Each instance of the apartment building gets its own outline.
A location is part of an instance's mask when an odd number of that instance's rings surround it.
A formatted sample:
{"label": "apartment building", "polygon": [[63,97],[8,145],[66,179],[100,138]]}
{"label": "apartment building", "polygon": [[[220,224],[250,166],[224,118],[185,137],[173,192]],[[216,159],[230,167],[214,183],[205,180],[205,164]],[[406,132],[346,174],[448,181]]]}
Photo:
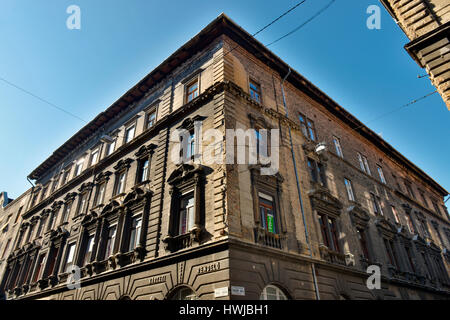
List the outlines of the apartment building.
{"label": "apartment building", "polygon": [[[6,299],[94,300],[99,299],[234,299],[448,299],[450,291],[450,219],[443,200],[448,192],[381,138],[266,48],[225,15],[221,14],[113,104],[74,135],[28,176],[37,184],[31,191],[29,203],[19,213],[16,206],[10,210],[21,218],[14,248],[8,256],[0,287]],[[267,175],[267,169],[274,163],[251,162],[252,148],[245,143],[246,161],[239,161],[239,148],[247,141],[255,141],[257,155],[279,156],[275,171]],[[380,269],[381,288],[370,289],[367,284],[369,265]],[[231,128],[237,137],[233,146],[225,138]],[[264,130],[269,130],[269,140],[264,140]]]}
{"label": "apartment building", "polygon": [[450,3],[446,0],[380,0],[393,18],[410,40],[408,44],[405,45],[405,49],[421,68],[425,68],[430,80],[442,97],[450,111]]}

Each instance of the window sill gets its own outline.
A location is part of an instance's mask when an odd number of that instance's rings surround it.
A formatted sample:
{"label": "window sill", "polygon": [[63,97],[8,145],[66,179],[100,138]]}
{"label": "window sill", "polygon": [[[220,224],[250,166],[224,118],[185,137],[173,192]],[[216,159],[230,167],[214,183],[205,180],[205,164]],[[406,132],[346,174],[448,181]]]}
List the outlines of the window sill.
{"label": "window sill", "polygon": [[127,193],[123,192],[121,193],[120,193],[116,195],[111,198],[112,200],[115,199],[125,196],[126,194]]}

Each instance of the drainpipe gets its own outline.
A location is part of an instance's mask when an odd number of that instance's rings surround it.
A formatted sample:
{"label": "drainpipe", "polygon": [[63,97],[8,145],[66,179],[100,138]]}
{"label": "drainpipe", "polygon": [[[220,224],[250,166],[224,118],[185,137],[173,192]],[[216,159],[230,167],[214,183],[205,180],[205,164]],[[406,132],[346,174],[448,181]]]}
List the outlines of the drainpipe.
{"label": "drainpipe", "polygon": [[[297,190],[299,199],[303,223],[305,231],[305,237],[306,241],[309,251],[311,260],[313,258],[312,251],[309,236],[308,230],[306,222],[302,199],[300,186],[296,163],[295,155],[292,138],[291,129],[289,125],[288,125],[290,144],[292,159],[294,167],[294,171],[296,179]],[[312,273],[316,298],[318,300],[320,300],[320,296],[317,281],[316,275],[315,266],[313,262],[311,262]],[[291,73],[290,67],[288,72],[281,82],[281,86],[283,102],[286,118],[288,118],[288,110],[286,104],[285,94],[283,85],[285,80]]]}

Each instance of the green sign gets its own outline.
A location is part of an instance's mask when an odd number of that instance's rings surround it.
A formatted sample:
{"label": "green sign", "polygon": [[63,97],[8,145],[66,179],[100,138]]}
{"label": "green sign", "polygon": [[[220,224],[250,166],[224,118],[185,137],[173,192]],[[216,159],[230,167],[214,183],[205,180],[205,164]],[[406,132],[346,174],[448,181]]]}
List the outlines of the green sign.
{"label": "green sign", "polygon": [[274,216],[269,214],[267,216],[267,227],[269,232],[271,233],[275,233],[274,222]]}

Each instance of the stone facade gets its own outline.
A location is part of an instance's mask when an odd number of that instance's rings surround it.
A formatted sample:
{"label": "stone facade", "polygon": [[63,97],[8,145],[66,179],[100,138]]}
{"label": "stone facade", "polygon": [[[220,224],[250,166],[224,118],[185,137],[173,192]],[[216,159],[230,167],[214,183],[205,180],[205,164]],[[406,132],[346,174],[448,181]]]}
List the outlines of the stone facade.
{"label": "stone facade", "polygon": [[[18,230],[7,231],[8,235],[17,237],[7,261],[0,285],[5,299],[256,299],[273,296],[298,299],[449,299],[449,278],[450,220],[443,201],[448,192],[294,70],[283,84],[288,114],[284,109],[282,82],[290,68],[225,16],[221,15],[73,137],[29,175],[36,183],[20,216]],[[265,166],[260,164],[223,164],[232,151],[228,145],[220,145],[227,129],[279,129],[279,170],[273,175],[262,175]],[[181,164],[174,162],[173,155],[181,155],[179,129],[187,131],[192,160]],[[381,266],[381,289],[370,290],[366,285],[368,265]],[[210,129],[217,129],[221,136],[214,141],[204,135]],[[7,212],[17,214],[19,199],[7,206]],[[345,179],[352,182],[353,198],[349,199]],[[367,167],[359,164],[358,152],[366,158]],[[315,151],[319,141],[327,147],[324,151]],[[334,139],[340,141],[340,152],[336,151]],[[420,190],[426,198],[425,202],[417,198]],[[414,189],[408,194],[405,182]]]}
{"label": "stone facade", "polygon": [[404,47],[421,68],[425,68],[433,85],[437,88],[448,108],[450,111],[450,3],[446,0],[380,0],[411,41]]}

